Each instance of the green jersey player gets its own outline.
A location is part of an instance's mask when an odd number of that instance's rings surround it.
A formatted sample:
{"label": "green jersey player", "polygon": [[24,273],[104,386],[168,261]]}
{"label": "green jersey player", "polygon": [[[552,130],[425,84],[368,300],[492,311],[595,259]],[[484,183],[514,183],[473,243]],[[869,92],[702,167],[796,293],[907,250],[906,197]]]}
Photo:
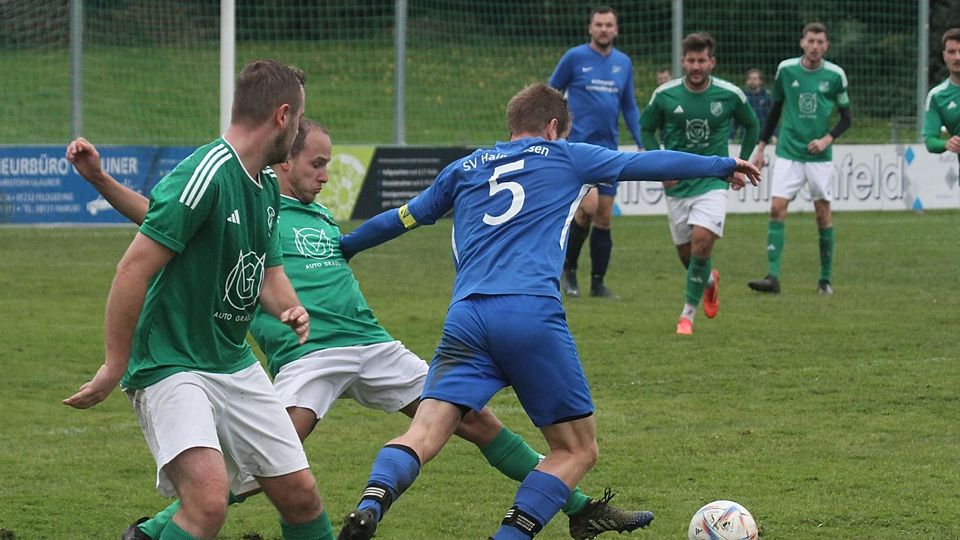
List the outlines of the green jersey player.
{"label": "green jersey player", "polygon": [[[305,440],[339,397],[351,398],[366,407],[413,416],[417,409],[428,365],[391,336],[380,324],[360,291],[359,285],[340,248],[340,228],[329,209],[313,201],[327,180],[327,165],[331,159],[332,145],[327,129],[309,119],[303,119],[288,160],[273,166],[281,189],[278,226],[284,268],[309,314],[312,324],[309,338],[302,343],[279,320],[260,308],[255,312],[250,330],[267,357],[268,366],[281,402],[287,410],[301,440]],[[520,481],[542,458],[520,437],[505,427],[487,407],[479,413],[467,414],[457,434],[477,445],[491,464],[507,476]],[[563,509],[570,517],[570,531],[572,538],[588,538],[605,531],[630,531],[647,522],[649,513],[620,510],[608,504],[609,499],[592,500],[576,489]],[[95,148],[83,139],[76,140],[67,151],[81,174],[117,209],[134,222],[142,221],[147,200],[115,181],[100,168]],[[176,502],[150,520],[142,520],[128,528],[124,539],[139,540],[158,538],[180,503]],[[255,492],[255,485],[247,484],[234,499],[238,501]]]}
{"label": "green jersey player", "polygon": [[[782,114],[783,119],[776,151],[777,158],[772,175],[770,216],[766,245],[768,268],[767,277],[747,283],[752,290],[769,293],[780,293],[780,263],[785,241],[785,222],[788,206],[805,182],[809,185],[819,231],[819,248],[821,268],[817,289],[820,294],[834,294],[831,283],[834,239],[830,201],[832,197],[831,183],[833,170],[831,144],[853,124],[844,69],[822,58],[829,48],[826,26],[815,22],[804,26],[800,43],[804,56],[782,61],[778,67],[772,90],[774,102],[760,137],[754,164],[762,167],[764,160],[763,152]],[[833,108],[839,109],[839,122],[831,129],[828,124]]]}
{"label": "green jersey player", "polygon": [[[960,155],[960,28],[953,28],[946,31],[942,38],[943,51],[942,56],[950,76],[928,92],[925,103],[925,113],[923,129],[923,135],[927,149],[932,153],[952,152]],[[947,129],[948,139],[941,138],[941,129]]]}
{"label": "green jersey player", "polygon": [[84,409],[104,400],[120,380],[132,403],[157,466],[157,488],[163,495],[179,495],[183,501],[159,537],[163,540],[215,538],[226,518],[227,494],[253,476],[279,511],[284,539],[332,539],[332,527],[320,499],[301,444],[269,380],[244,339],[249,323],[258,304],[294,330],[301,342],[309,334],[309,320],[283,270],[278,233],[279,187],[265,167],[286,157],[296,135],[304,103],[303,73],[274,61],[255,61],[245,66],[237,81],[230,124],[224,136],[198,149],[155,186],[138,233],[118,265],[105,310],[106,360],[95,376],[64,403]]}
{"label": "green jersey player", "polygon": [[[741,88],[710,75],[716,63],[714,55],[715,40],[707,33],[695,33],[687,36],[682,42],[684,77],[667,82],[656,89],[642,115],[641,120],[644,147],[653,149],[659,146],[656,136],[658,129],[665,148],[704,155],[728,156],[728,136],[733,122],[744,127],[744,137],[740,152],[740,159],[749,159],[757,140],[759,129],[757,117]],[[676,330],[681,335],[692,335],[694,315],[702,296],[704,303],[704,312],[709,319],[716,316],[719,306],[719,272],[712,266],[711,255],[714,242],[722,236],[725,219],[728,183],[721,178],[704,178],[682,182],[666,182],[665,189],[670,231],[680,259],[686,270],[685,300]]]}

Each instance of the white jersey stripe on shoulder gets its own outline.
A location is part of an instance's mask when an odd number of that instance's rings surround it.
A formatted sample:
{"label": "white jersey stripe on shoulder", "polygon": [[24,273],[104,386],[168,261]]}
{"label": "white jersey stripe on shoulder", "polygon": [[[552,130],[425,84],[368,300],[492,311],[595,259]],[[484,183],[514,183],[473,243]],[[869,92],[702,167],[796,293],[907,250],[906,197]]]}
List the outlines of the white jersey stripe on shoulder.
{"label": "white jersey stripe on shoulder", "polygon": [[206,177],[197,195],[189,206],[191,209],[195,209],[197,205],[202,198],[209,185],[220,167],[226,162],[232,158],[232,154],[228,154],[220,158],[220,160],[215,163]]}
{"label": "white jersey stripe on shoulder", "polygon": [[214,155],[200,171],[196,181],[183,199],[183,203],[191,208],[197,208],[197,194],[207,181],[211,169],[218,159],[223,159],[224,155],[229,159],[232,154],[225,148],[223,150]]}
{"label": "white jersey stripe on shoulder", "polygon": [[799,64],[801,57],[796,57],[798,58],[793,58],[784,60],[779,63],[776,73],[775,78],[779,76],[781,70],[787,67]]}
{"label": "white jersey stripe on shoulder", "polygon": [[742,103],[746,103],[747,99],[745,94],[742,89],[726,80],[714,77],[713,76],[712,81],[718,87],[731,92],[738,96]]}
{"label": "white jersey stripe on shoulder", "polygon": [[683,83],[683,78],[677,78],[669,81],[663,84],[656,88],[651,96],[649,103],[652,104],[654,100],[659,93],[668,89],[673,88]]}
{"label": "white jersey stripe on shoulder", "polygon": [[828,70],[838,74],[841,78],[844,89],[848,86],[847,78],[844,70],[838,65],[828,61],[824,60],[823,63],[824,67]]}
{"label": "white jersey stripe on shoulder", "polygon": [[929,91],[926,97],[924,109],[925,111],[929,110],[932,99],[934,95],[942,91],[949,86],[949,79],[947,79],[942,82],[933,88]]}
{"label": "white jersey stripe on shoulder", "polygon": [[209,150],[205,156],[202,159],[195,169],[190,179],[185,186],[181,194],[179,201],[185,204],[185,200],[193,189],[192,187],[195,183],[200,175],[202,170],[213,157],[213,156],[224,148],[224,144],[221,143]]}
{"label": "white jersey stripe on shoulder", "polygon": [[205,176],[214,162],[225,154],[229,154],[229,150],[225,147],[221,147],[208,153],[197,167],[191,179],[185,187],[179,201],[185,205],[190,206],[191,202],[204,180]]}

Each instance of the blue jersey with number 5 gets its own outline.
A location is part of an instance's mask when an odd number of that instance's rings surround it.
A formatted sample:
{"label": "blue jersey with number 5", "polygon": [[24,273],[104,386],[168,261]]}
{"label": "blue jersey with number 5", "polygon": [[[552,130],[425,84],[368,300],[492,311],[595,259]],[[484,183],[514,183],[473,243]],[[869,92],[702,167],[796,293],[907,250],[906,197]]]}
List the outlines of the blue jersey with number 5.
{"label": "blue jersey with number 5", "polygon": [[408,211],[418,224],[431,224],[452,209],[454,222],[452,244],[457,271],[452,302],[474,294],[522,294],[559,297],[559,279],[569,223],[581,199],[593,185],[614,180],[661,180],[706,176],[728,176],[736,163],[731,158],[705,157],[667,151],[624,153],[585,143],[570,143],[564,140],[548,141],[541,138],[524,138],[513,141],[497,143],[494,147],[480,150],[447,166],[430,187],[409,202]]}

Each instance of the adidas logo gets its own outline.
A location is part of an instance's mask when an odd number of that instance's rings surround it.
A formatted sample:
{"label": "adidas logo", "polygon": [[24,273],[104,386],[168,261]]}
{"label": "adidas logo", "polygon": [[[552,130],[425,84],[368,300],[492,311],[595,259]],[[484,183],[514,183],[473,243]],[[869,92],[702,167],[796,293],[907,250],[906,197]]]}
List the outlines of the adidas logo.
{"label": "adidas logo", "polygon": [[678,105],[673,111],[674,114],[680,114],[684,112],[684,110],[681,105]]}
{"label": "adidas logo", "polygon": [[227,221],[235,224],[239,224],[240,222],[239,213],[238,209],[236,209],[228,216]]}
{"label": "adidas logo", "polygon": [[948,106],[947,109],[953,109],[957,107],[957,104],[953,101],[951,101]]}
{"label": "adidas logo", "polygon": [[796,88],[800,86],[798,80],[797,82],[796,80],[792,82],[791,87],[792,87]]}
{"label": "adidas logo", "polygon": [[775,245],[771,243],[772,244],[768,244],[766,248],[768,252],[769,251],[774,251],[776,250],[776,246]]}

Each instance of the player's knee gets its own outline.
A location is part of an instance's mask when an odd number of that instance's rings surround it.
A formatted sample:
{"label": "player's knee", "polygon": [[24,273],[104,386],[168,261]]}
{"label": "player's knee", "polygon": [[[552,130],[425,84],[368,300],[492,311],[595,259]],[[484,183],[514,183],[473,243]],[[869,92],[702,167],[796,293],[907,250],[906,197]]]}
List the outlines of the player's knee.
{"label": "player's knee", "polygon": [[298,474],[293,476],[284,488],[282,495],[275,502],[278,510],[285,521],[292,524],[305,523],[319,515],[322,510],[322,503],[317,492],[316,484],[312,475],[308,472],[304,474]]}
{"label": "player's knee", "polygon": [[591,469],[597,462],[599,458],[599,447],[596,440],[593,439],[583,447],[581,455],[581,462],[585,467],[587,469]]}
{"label": "player's knee", "polygon": [[227,513],[227,503],[225,495],[211,491],[199,493],[191,497],[182,499],[181,511],[185,513],[187,521],[201,527],[205,530],[219,530],[225,522]]}

